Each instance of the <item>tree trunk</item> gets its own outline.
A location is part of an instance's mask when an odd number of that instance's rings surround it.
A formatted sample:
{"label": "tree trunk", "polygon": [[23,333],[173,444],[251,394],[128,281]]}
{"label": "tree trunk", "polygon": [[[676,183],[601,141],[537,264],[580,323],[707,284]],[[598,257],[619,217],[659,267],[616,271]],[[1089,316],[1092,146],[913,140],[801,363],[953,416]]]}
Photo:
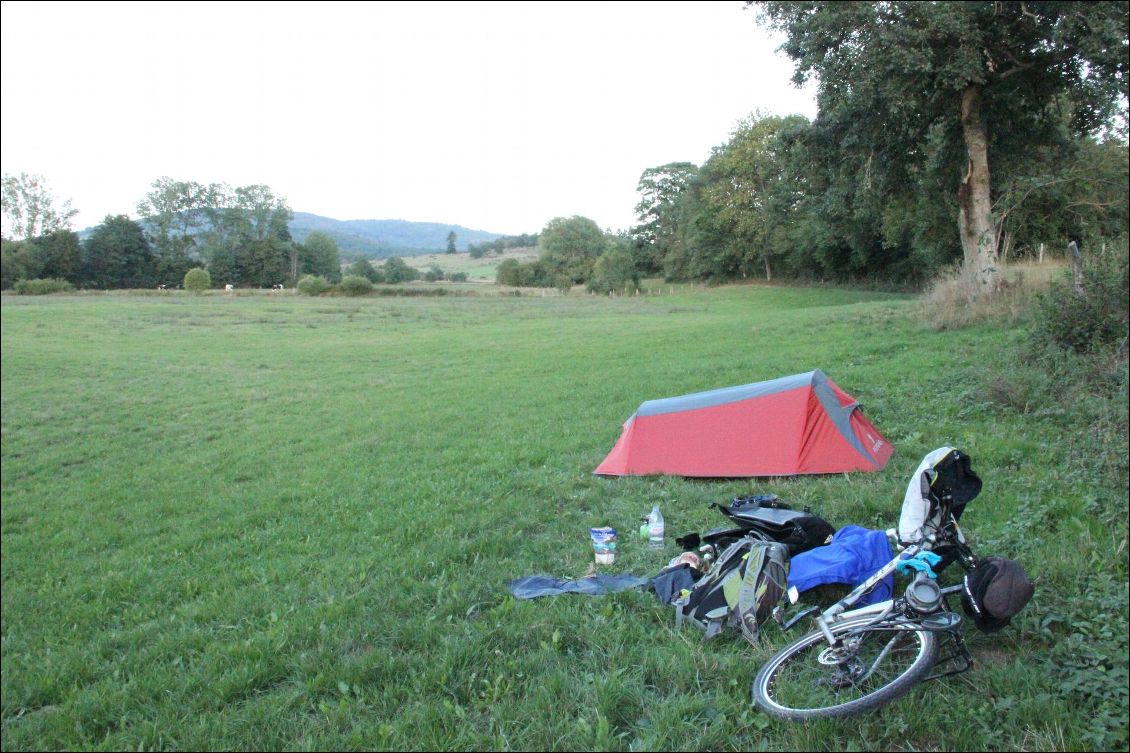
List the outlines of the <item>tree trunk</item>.
{"label": "tree trunk", "polygon": [[763,256],[764,261],[765,271],[767,281],[771,281],[772,277],[770,262],[768,255]]}
{"label": "tree trunk", "polygon": [[1000,272],[998,266],[999,227],[992,215],[991,188],[988,158],[988,141],[981,109],[981,93],[978,87],[970,86],[962,94],[961,110],[963,135],[968,157],[967,170],[959,190],[959,227],[965,267],[985,293],[994,291],[999,287]]}

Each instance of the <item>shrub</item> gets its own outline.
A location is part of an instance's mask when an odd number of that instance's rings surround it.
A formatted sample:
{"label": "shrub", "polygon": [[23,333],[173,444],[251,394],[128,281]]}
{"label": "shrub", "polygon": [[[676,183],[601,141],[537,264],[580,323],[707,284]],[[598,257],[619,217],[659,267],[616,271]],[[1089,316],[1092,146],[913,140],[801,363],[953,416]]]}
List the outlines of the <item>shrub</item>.
{"label": "shrub", "polygon": [[68,292],[74,289],[72,284],[66,280],[55,278],[47,278],[45,279],[19,280],[15,282],[14,287],[15,292],[20,295],[42,295],[60,292]]}
{"label": "shrub", "polygon": [[449,275],[449,280],[453,282],[466,282],[468,279],[468,274],[465,272],[454,272]]}
{"label": "shrub", "polygon": [[398,257],[391,257],[384,263],[384,275],[387,282],[392,283],[408,282],[419,279],[420,275],[417,269],[410,266],[402,259]]}
{"label": "shrub", "polygon": [[299,292],[304,295],[317,296],[322,294],[329,290],[331,286],[324,277],[311,275],[306,275],[299,279],[296,286]]}
{"label": "shrub", "polygon": [[371,282],[378,282],[378,274],[376,269],[368,259],[364,258],[358,258],[351,264],[345,270],[348,275],[358,276],[363,277]]}
{"label": "shrub", "polygon": [[370,294],[373,290],[373,286],[371,282],[364,277],[357,275],[346,275],[338,285],[338,289],[342,294],[350,296],[361,296]]}
{"label": "shrub", "polygon": [[436,265],[432,265],[424,275],[424,279],[429,282],[443,281],[445,275],[442,269]]}
{"label": "shrub", "polygon": [[639,281],[630,252],[623,248],[616,247],[610,249],[598,258],[595,264],[593,275],[587,283],[587,289],[592,292],[599,293],[607,293],[615,291],[623,291],[628,292],[638,289]]}
{"label": "shrub", "polygon": [[1120,346],[1125,353],[1130,317],[1130,263],[1127,243],[1124,238],[1121,243],[1102,254],[1085,254],[1083,265],[1082,292],[1076,292],[1073,281],[1063,280],[1057,281],[1048,292],[1040,296],[1032,329],[1034,343],[1052,345],[1079,353],[1097,352]]}
{"label": "shrub", "polygon": [[211,278],[210,274],[206,269],[200,268],[193,268],[186,273],[183,282],[184,289],[196,293],[209,289],[211,286]]}

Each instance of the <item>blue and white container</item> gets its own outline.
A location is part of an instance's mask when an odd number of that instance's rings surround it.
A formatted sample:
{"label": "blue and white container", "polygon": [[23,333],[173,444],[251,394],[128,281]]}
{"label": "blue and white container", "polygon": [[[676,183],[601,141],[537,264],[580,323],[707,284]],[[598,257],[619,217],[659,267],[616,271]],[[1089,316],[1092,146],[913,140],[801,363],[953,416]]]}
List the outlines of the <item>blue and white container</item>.
{"label": "blue and white container", "polygon": [[617,550],[617,534],[616,529],[609,527],[601,527],[597,528],[590,528],[590,532],[596,565],[609,565],[614,564]]}

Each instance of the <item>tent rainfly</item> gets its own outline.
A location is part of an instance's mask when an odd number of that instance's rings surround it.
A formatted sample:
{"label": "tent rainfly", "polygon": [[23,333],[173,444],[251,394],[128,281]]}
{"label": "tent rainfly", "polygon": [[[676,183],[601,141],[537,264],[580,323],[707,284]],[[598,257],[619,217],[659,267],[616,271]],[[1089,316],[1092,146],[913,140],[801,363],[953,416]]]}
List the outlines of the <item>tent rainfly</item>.
{"label": "tent rainfly", "polygon": [[762,477],[881,470],[895,449],[863,415],[859,403],[818,370],[751,384],[644,402],[625,423],[619,441],[593,473],[610,476],[666,474],[689,477]]}

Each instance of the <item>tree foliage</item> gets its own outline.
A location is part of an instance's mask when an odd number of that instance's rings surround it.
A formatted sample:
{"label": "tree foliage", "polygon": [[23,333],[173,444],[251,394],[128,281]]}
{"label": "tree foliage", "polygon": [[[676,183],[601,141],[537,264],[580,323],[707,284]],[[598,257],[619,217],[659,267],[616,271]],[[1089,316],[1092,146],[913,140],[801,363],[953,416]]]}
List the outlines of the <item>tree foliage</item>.
{"label": "tree foliage", "polygon": [[566,278],[572,283],[583,283],[591,276],[594,263],[607,247],[607,241],[604,234],[596,223],[589,218],[574,216],[569,218],[558,217],[550,220],[539,235],[538,245],[540,259],[554,278]]}
{"label": "tree foliage", "polygon": [[819,78],[818,118],[752,116],[741,123],[701,167],[675,162],[646,170],[640,180],[639,225],[632,230],[637,269],[661,270],[668,279],[726,280],[756,275],[848,280],[861,278],[922,282],[939,268],[962,259],[990,290],[1001,257],[1036,253],[1043,245],[1060,253],[1068,241],[1117,236],[1127,231],[1127,149],[1125,141],[1127,5],[1115,3],[883,3],[758,2],[762,22],[786,33],[785,51],[797,61],[797,81]]}
{"label": "tree foliage", "polygon": [[638,289],[640,278],[631,253],[626,242],[613,242],[606,251],[595,262],[593,276],[585,283],[588,290],[599,293],[626,292]]}
{"label": "tree foliage", "polygon": [[481,258],[490,253],[499,254],[509,249],[522,248],[531,248],[536,246],[538,241],[538,234],[523,234],[515,236],[503,236],[492,241],[488,241],[477,244],[473,243],[468,245],[468,252],[472,258]]}
{"label": "tree foliage", "polygon": [[70,200],[65,201],[57,208],[56,199],[41,175],[21,173],[17,175],[4,174],[0,186],[0,203],[2,207],[4,226],[4,238],[19,240],[30,239],[60,231],[69,229],[71,220],[79,211],[71,207]]}
{"label": "tree foliage", "polygon": [[[1073,137],[1104,132],[1125,116],[1127,89],[1127,4],[1123,2],[849,2],[757,2],[761,22],[787,35],[783,50],[796,62],[796,82],[818,79],[818,129],[832,140],[846,169],[836,188],[869,214],[882,216],[881,205],[908,206],[907,197],[943,194],[956,223],[965,263],[990,287],[995,284],[1000,238],[1006,230],[999,203],[1005,193],[1001,186],[1025,174],[1032,151],[1064,145]],[[934,229],[881,221],[874,228],[887,245]]]}
{"label": "tree foliage", "polygon": [[395,284],[396,283],[407,282],[419,279],[420,273],[414,268],[408,265],[404,260],[399,257],[392,257],[387,260],[383,266],[383,273],[386,282]]}
{"label": "tree foliage", "polygon": [[[292,242],[288,224],[293,215],[284,198],[275,195],[268,186],[258,184],[234,188],[221,183],[204,184],[161,177],[136,207],[149,232],[159,277],[164,282],[180,279],[189,267],[204,263],[215,277],[240,286],[267,287],[280,283],[293,284],[303,271],[304,251]],[[313,256],[315,264],[329,264],[324,243]]]}
{"label": "tree foliage", "polygon": [[183,279],[183,289],[196,293],[209,289],[211,286],[211,277],[207,270],[203,268],[198,267],[189,270],[185,275]]}
{"label": "tree foliage", "polygon": [[635,208],[639,223],[632,232],[635,253],[634,258],[635,266],[645,274],[658,274],[663,268],[663,259],[680,254],[683,243],[683,230],[686,226],[685,218],[679,210],[681,200],[698,174],[698,167],[688,162],[679,162],[646,169],[636,187],[642,198]]}
{"label": "tree foliage", "polygon": [[323,277],[330,282],[335,282],[341,278],[341,263],[340,254],[336,241],[327,234],[320,231],[313,231],[306,238],[305,242],[298,247],[299,276],[309,275]]}
{"label": "tree foliage", "polygon": [[299,279],[296,285],[298,291],[304,295],[317,296],[327,292],[331,287],[329,281],[324,277],[312,275],[306,275]]}
{"label": "tree foliage", "polygon": [[83,276],[88,285],[100,288],[148,288],[156,285],[156,261],[144,232],[140,225],[124,215],[108,216],[95,228],[83,245]]}
{"label": "tree foliage", "polygon": [[341,293],[350,296],[363,296],[372,293],[373,289],[373,285],[366,277],[355,275],[345,275],[342,279],[337,288]]}

